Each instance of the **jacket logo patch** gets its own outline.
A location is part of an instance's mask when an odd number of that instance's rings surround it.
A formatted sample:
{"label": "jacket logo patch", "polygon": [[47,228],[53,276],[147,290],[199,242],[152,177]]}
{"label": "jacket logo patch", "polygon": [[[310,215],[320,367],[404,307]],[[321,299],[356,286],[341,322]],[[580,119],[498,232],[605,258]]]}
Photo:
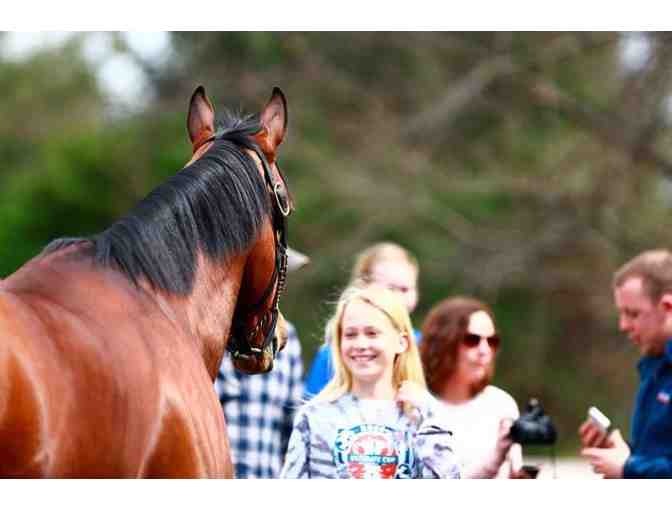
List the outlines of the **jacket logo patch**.
{"label": "jacket logo patch", "polygon": [[666,405],[670,402],[670,394],[664,391],[660,391],[657,395],[657,400],[662,403]]}

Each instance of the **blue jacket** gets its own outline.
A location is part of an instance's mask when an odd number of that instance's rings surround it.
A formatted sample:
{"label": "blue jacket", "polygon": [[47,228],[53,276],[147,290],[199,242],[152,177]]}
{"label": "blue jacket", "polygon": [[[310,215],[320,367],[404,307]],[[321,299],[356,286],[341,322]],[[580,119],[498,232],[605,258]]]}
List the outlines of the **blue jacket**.
{"label": "blue jacket", "polygon": [[334,371],[332,365],[330,349],[328,344],[323,344],[317,352],[306,377],[304,387],[306,399],[310,399],[322,390],[326,385],[333,375]]}
{"label": "blue jacket", "polygon": [[640,379],[640,385],[633,414],[630,446],[631,454],[624,466],[624,478],[672,478],[672,338],[666,344],[664,354],[658,357],[643,357],[638,364]]}
{"label": "blue jacket", "polygon": [[[304,397],[308,400],[320,392],[324,388],[334,375],[334,370],[332,364],[329,344],[323,344],[317,352],[305,380],[305,393]],[[421,333],[417,330],[413,330],[416,338],[416,343],[420,342]]]}

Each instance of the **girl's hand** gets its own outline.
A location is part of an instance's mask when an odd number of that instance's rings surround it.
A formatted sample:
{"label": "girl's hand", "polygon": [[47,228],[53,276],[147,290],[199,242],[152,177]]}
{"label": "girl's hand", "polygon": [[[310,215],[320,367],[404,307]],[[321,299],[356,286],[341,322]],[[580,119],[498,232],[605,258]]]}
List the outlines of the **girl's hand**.
{"label": "girl's hand", "polygon": [[409,381],[403,381],[400,386],[396,396],[396,401],[401,404],[408,404],[414,407],[419,408],[423,407],[431,398],[431,396],[428,391],[424,389],[416,383]]}

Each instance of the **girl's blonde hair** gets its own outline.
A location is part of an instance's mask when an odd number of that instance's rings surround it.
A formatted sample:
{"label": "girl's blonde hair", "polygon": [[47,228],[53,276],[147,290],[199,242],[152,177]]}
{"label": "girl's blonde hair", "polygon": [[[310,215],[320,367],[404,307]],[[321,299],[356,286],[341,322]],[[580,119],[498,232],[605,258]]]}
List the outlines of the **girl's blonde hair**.
{"label": "girl's blonde hair", "polygon": [[[314,401],[333,401],[348,393],[352,390],[352,375],[343,361],[341,353],[342,327],[342,321],[347,305],[355,301],[366,303],[385,314],[399,334],[407,338],[407,350],[397,355],[394,363],[392,384],[395,390],[399,388],[402,382],[411,381],[426,389],[426,385],[422,367],[411,321],[406,307],[394,292],[378,287],[364,287],[352,286],[345,289],[338,301],[335,314],[329,321],[331,337],[331,355],[334,368],[334,375],[325,388],[314,397]],[[411,409],[404,409],[408,414]]]}
{"label": "girl's blonde hair", "polygon": [[400,245],[390,242],[382,242],[373,245],[362,251],[356,258],[352,271],[350,282],[351,285],[355,285],[361,282],[368,282],[375,266],[381,262],[392,261],[404,261],[414,268],[417,276],[419,269],[419,265],[416,257]]}

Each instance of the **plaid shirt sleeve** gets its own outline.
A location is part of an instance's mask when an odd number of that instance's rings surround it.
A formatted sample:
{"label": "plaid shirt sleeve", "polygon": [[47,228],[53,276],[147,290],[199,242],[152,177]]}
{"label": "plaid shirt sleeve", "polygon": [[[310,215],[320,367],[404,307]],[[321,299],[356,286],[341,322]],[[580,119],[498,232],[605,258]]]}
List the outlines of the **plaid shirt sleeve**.
{"label": "plaid shirt sleeve", "polygon": [[304,390],[303,387],[303,367],[301,345],[297,335],[296,329],[288,322],[288,339],[286,347],[289,360],[289,398],[286,406],[284,412],[282,427],[282,442],[281,451],[284,458],[292,431],[294,414],[302,402]]}

